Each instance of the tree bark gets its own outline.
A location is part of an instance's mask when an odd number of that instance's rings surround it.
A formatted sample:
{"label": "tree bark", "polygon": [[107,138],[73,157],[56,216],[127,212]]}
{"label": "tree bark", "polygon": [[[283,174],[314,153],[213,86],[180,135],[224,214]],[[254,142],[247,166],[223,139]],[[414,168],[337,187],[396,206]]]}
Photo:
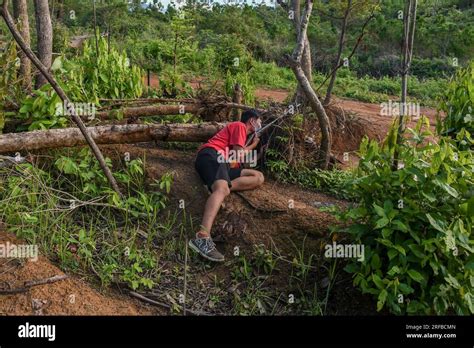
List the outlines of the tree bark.
{"label": "tree bark", "polygon": [[[311,51],[310,44],[306,33],[304,40],[304,48],[302,53],[301,64],[302,69],[309,81],[312,81],[312,70]],[[301,28],[301,0],[291,0],[291,6],[294,16],[293,21],[296,32],[297,38]],[[304,92],[299,85],[298,85],[295,97],[296,104],[304,104],[306,98]]]}
{"label": "tree bark", "polygon": [[[223,123],[204,123],[200,124],[152,124],[146,125],[140,124],[88,127],[87,131],[97,144],[112,144],[135,143],[153,141],[203,142],[207,140],[226,125]],[[66,128],[62,129],[54,129],[43,131],[37,131],[18,133],[13,133],[0,135],[0,153],[6,153],[66,147],[72,147],[86,145],[86,141],[78,128]]]}
{"label": "tree bark", "polygon": [[[13,0],[13,6],[14,18],[18,25],[18,29],[23,39],[28,46],[31,42],[30,35],[30,28],[29,24],[28,15],[27,0]],[[18,54],[20,61],[20,70],[19,72],[23,82],[22,83],[23,87],[26,91],[30,92],[32,88],[31,65],[30,61],[23,51],[20,50]]]}
{"label": "tree bark", "polygon": [[332,142],[332,137],[329,119],[321,102],[311,85],[311,81],[306,76],[302,68],[301,63],[303,52],[305,48],[305,41],[308,26],[313,4],[313,0],[307,0],[298,36],[297,44],[291,57],[287,57],[287,60],[295,75],[301,88],[304,92],[307,99],[311,107],[317,116],[321,131],[321,142],[319,154],[317,161],[320,168],[327,169],[330,158],[330,153]]}
{"label": "tree bark", "polygon": [[401,65],[402,80],[401,83],[401,99],[400,112],[398,120],[398,126],[393,159],[392,169],[395,170],[398,168],[398,160],[400,148],[405,127],[407,95],[408,81],[409,70],[411,65],[413,50],[414,34],[415,32],[416,20],[417,0],[406,0],[406,3],[404,13],[404,30],[402,50]]}
{"label": "tree bark", "polygon": [[[132,107],[116,110],[105,111],[101,111],[96,113],[95,118],[100,119],[116,119],[120,116],[124,118],[141,117],[155,116],[168,115],[175,115],[187,113],[198,114],[200,110],[204,110],[200,104],[184,104],[182,105],[167,105]],[[87,116],[83,116],[84,119],[91,119]]]}
{"label": "tree bark", "polygon": [[[38,55],[39,59],[48,72],[51,67],[52,63],[52,57],[53,35],[52,26],[49,8],[48,0],[34,0],[36,24]],[[36,78],[35,88],[39,88],[48,82],[46,78],[43,74],[39,73]]]}
{"label": "tree bark", "polygon": [[349,16],[352,4],[352,0],[347,0],[347,5],[342,22],[337,55],[334,66],[329,83],[324,101],[324,105],[328,105],[330,101],[332,92],[338,71],[337,67],[340,67],[341,63],[341,59],[344,46],[346,29]]}
{"label": "tree bark", "polygon": [[74,107],[62,89],[53,77],[48,71],[48,70],[35,55],[29,46],[25,44],[20,34],[15,27],[13,20],[8,10],[8,0],[4,0],[0,9],[0,15],[3,17],[8,28],[12,34],[16,42],[41,73],[51,85],[61,99],[68,107],[71,116],[73,120],[77,125],[85,140],[90,147],[92,151],[99,163],[112,188],[121,196],[119,188],[116,181],[107,165],[106,165],[105,160],[100,150],[90,135],[81,119],[77,114]]}
{"label": "tree bark", "polygon": [[[243,92],[239,83],[236,83],[234,87],[233,94],[233,100],[232,98],[233,103],[238,104],[242,104],[243,102]],[[234,121],[239,121],[241,117],[242,111],[241,113],[241,109],[235,108],[234,107],[233,113],[233,117]]]}

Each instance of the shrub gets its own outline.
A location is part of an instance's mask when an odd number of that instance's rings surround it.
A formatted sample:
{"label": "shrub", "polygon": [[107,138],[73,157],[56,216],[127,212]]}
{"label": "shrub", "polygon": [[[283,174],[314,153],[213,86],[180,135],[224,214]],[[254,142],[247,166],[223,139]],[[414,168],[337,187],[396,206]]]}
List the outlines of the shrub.
{"label": "shrub", "polygon": [[[365,293],[372,294],[377,300],[377,309],[387,308],[395,314],[444,314],[449,313],[474,314],[474,242],[472,238],[472,224],[474,220],[474,155],[471,151],[459,148],[457,143],[448,137],[441,137],[438,143],[423,145],[425,137],[432,136],[431,132],[422,130],[424,124],[429,129],[428,119],[421,119],[413,133],[412,139],[404,141],[400,150],[400,160],[404,167],[394,171],[391,167],[393,144],[378,145],[375,141],[364,140],[360,147],[361,158],[357,172],[357,177],[352,184],[352,190],[359,195],[358,205],[341,214],[342,220],[354,223],[344,230],[365,247],[365,259],[361,262],[353,261],[347,265],[346,270],[354,275],[354,284]],[[472,140],[464,129],[458,134],[459,138]]]}
{"label": "shrub", "polygon": [[446,113],[446,118],[438,126],[438,130],[451,135],[455,138],[461,129],[465,128],[469,133],[474,134],[474,61],[472,61],[468,67],[458,72],[455,78],[448,84],[446,93],[441,102],[441,109]]}

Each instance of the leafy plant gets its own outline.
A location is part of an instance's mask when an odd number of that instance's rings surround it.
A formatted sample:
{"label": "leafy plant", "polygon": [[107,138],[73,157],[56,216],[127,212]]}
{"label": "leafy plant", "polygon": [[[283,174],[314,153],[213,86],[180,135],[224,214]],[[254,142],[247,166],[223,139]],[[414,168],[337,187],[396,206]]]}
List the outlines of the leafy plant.
{"label": "leafy plant", "polygon": [[22,105],[19,111],[19,118],[22,119],[31,121],[28,127],[28,130],[36,130],[67,127],[68,122],[68,118],[64,116],[62,109],[63,104],[60,98],[49,84],[45,84],[39,89],[33,92],[33,96],[29,96],[23,100]]}
{"label": "leafy plant", "polygon": [[[474,155],[471,151],[458,147],[457,142],[447,137],[441,137],[437,143],[426,143],[425,138],[432,136],[427,118],[422,118],[418,123],[410,139],[405,139],[400,151],[401,167],[392,172],[390,160],[394,144],[388,140],[382,147],[374,141],[363,140],[360,150],[361,160],[351,189],[359,195],[358,204],[340,215],[344,221],[353,223],[344,230],[365,247],[365,259],[361,262],[354,261],[347,265],[346,270],[354,275],[354,284],[365,293],[372,294],[377,300],[377,310],[387,307],[391,312],[398,314],[444,314],[449,313],[474,314],[474,242],[472,238],[472,224],[474,220]],[[464,129],[457,134],[457,139],[466,139],[472,147],[473,142],[468,132]]]}
{"label": "leafy plant", "polygon": [[438,123],[438,130],[455,138],[461,129],[465,128],[470,134],[474,134],[474,61],[472,61],[470,65],[465,69],[461,69],[453,80],[447,86],[446,92],[441,102],[441,109],[447,115],[444,119]]}

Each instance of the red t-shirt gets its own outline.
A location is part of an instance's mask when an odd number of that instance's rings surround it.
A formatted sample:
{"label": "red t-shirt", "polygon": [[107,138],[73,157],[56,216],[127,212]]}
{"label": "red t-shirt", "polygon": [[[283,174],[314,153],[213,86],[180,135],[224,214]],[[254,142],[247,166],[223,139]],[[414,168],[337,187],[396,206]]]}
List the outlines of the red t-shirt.
{"label": "red t-shirt", "polygon": [[222,130],[217,133],[206,143],[201,146],[198,151],[204,148],[213,148],[227,158],[228,151],[232,149],[232,146],[236,145],[241,147],[245,147],[246,140],[247,136],[247,132],[245,124],[239,121],[238,121],[227,124]]}

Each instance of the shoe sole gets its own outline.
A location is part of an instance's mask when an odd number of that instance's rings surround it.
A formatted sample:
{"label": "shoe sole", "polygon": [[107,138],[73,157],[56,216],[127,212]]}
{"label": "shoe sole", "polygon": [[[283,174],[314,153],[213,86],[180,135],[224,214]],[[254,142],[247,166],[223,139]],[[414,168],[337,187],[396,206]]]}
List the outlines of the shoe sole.
{"label": "shoe sole", "polygon": [[212,258],[205,254],[201,252],[201,250],[194,245],[191,240],[188,243],[189,247],[193,250],[199,254],[203,257],[211,261],[216,262],[223,262],[226,260],[224,259],[216,259]]}

